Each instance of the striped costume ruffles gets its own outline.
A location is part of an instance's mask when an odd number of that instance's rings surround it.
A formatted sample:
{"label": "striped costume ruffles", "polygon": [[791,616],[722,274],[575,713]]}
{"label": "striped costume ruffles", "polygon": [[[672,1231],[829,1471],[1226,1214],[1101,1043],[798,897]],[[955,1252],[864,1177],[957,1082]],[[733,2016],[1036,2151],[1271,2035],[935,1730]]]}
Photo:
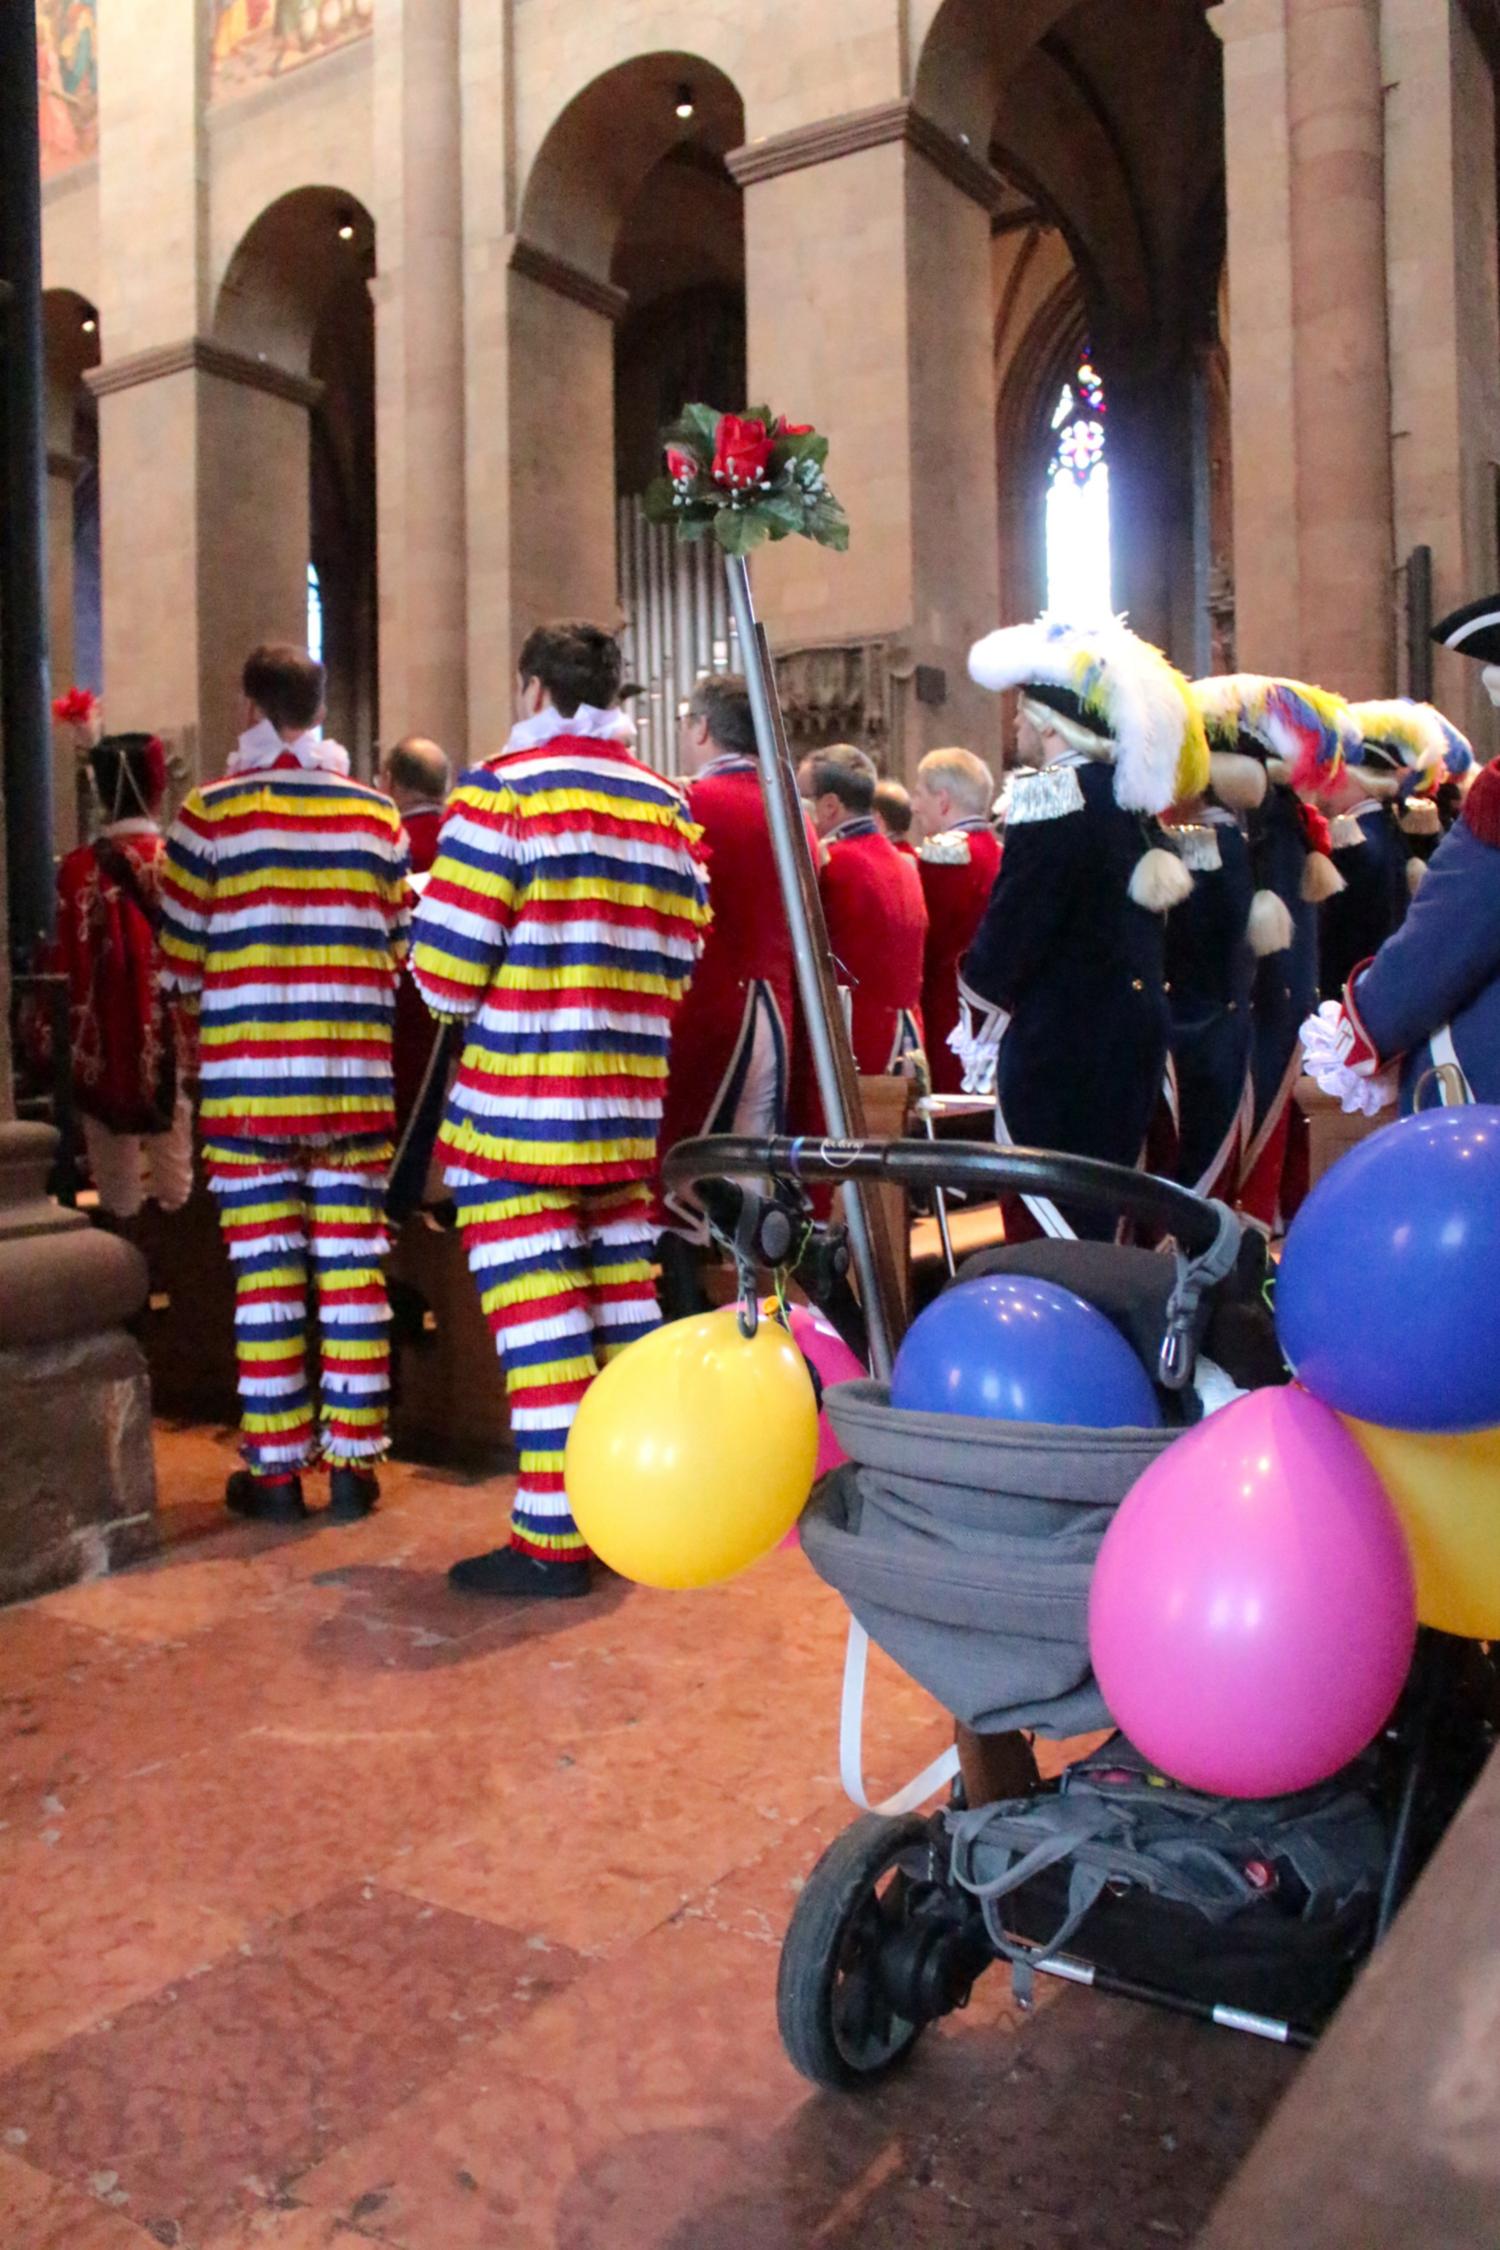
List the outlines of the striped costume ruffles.
{"label": "striped costume ruffles", "polygon": [[656,1323],[651,1192],[672,1018],[693,971],[709,914],[696,830],[677,791],[612,739],[563,731],[466,774],[450,802],[437,858],[417,916],[412,970],[434,1013],[468,1020],[468,1035],[439,1140],[473,1272],[505,1372],[520,1460],[511,1542],[543,1560],[573,1560],[586,1552],[567,1508],[561,1465],[577,1403],[601,1364]]}
{"label": "striped costume ruffles", "polygon": [[[388,1306],[381,1263],[387,1246],[381,1208],[393,1126],[391,1040],[396,982],[407,936],[406,849],[395,807],[369,787],[291,758],[193,791],[168,836],[162,882],[164,982],[198,1007],[205,1158],[236,1280],[236,1336],[244,1458],[259,1475],[288,1474],[325,1456],[332,1464],[370,1462],[385,1451],[389,1381]],[[317,1296],[321,1430],[307,1367],[310,1292]]]}

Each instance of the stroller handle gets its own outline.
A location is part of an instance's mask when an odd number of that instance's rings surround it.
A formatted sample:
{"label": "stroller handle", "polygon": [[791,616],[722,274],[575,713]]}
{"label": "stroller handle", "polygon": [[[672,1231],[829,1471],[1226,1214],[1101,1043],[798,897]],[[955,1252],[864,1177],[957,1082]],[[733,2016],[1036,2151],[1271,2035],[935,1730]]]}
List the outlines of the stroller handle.
{"label": "stroller handle", "polygon": [[965,1141],[781,1138],[706,1136],[679,1143],[663,1160],[664,1183],[681,1190],[711,1178],[746,1179],[769,1175],[834,1182],[851,1177],[913,1190],[960,1189],[992,1197],[1002,1193],[1032,1194],[1143,1222],[1173,1236],[1186,1256],[1196,1260],[1225,1245],[1227,1221],[1238,1244],[1239,1225],[1227,1208],[1157,1176],[1098,1160],[1055,1152]]}

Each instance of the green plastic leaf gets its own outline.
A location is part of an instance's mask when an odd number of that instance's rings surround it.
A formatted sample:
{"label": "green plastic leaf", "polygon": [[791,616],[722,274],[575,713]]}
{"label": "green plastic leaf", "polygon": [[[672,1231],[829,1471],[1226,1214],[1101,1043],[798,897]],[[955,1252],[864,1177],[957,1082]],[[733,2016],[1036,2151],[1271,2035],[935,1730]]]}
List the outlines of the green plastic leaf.
{"label": "green plastic leaf", "polygon": [[721,417],[721,410],[700,402],[685,405],[679,418],[686,442],[701,451],[706,461],[711,463],[714,451],[717,428]]}
{"label": "green plastic leaf", "polygon": [[644,511],[648,521],[655,523],[671,522],[680,511],[674,507],[675,488],[670,478],[660,475],[648,485],[643,500]]}

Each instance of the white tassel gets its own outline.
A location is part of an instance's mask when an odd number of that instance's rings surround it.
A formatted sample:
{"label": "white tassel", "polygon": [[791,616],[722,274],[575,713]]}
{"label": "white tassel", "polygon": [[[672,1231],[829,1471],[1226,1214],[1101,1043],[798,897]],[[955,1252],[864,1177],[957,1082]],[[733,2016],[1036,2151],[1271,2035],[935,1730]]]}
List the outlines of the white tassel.
{"label": "white tassel", "polygon": [[1286,950],[1292,946],[1295,930],[1290,908],[1274,890],[1261,889],[1253,896],[1247,928],[1252,951],[1259,959]]}
{"label": "white tassel", "polygon": [[1405,834],[1416,837],[1436,836],[1441,830],[1441,821],[1437,806],[1429,798],[1413,798],[1400,813],[1400,824]]}
{"label": "white tassel", "polygon": [[1344,891],[1347,887],[1346,880],[1330,857],[1320,852],[1310,852],[1305,862],[1300,887],[1302,899],[1306,902],[1320,904]]}
{"label": "white tassel", "polygon": [[1405,873],[1409,895],[1414,899],[1426,877],[1428,870],[1427,863],[1417,856],[1413,856],[1407,863]]}
{"label": "white tassel", "polygon": [[1137,862],[1129,883],[1129,894],[1133,902],[1147,911],[1164,914],[1183,902],[1193,890],[1193,878],[1176,853],[1161,847],[1153,847]]}

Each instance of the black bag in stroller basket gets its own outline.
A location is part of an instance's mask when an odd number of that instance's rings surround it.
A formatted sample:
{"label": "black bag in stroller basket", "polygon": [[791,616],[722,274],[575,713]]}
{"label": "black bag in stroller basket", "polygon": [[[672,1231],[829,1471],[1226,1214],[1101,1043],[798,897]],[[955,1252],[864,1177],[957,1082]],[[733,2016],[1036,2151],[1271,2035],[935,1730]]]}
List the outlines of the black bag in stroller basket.
{"label": "black bag in stroller basket", "polygon": [[1374,1776],[1362,1763],[1316,1789],[1273,1800],[1237,1801],[1201,1795],[1158,1774],[1118,1736],[1068,1770],[1057,1789],[946,1816],[954,1881],[981,1902],[991,1940],[1025,1982],[1029,1961],[1071,1951],[1114,1976],[1172,1992],[1193,2001],[1315,2029],[1340,2001],[1371,1942],[1391,1840],[1374,1798]]}

